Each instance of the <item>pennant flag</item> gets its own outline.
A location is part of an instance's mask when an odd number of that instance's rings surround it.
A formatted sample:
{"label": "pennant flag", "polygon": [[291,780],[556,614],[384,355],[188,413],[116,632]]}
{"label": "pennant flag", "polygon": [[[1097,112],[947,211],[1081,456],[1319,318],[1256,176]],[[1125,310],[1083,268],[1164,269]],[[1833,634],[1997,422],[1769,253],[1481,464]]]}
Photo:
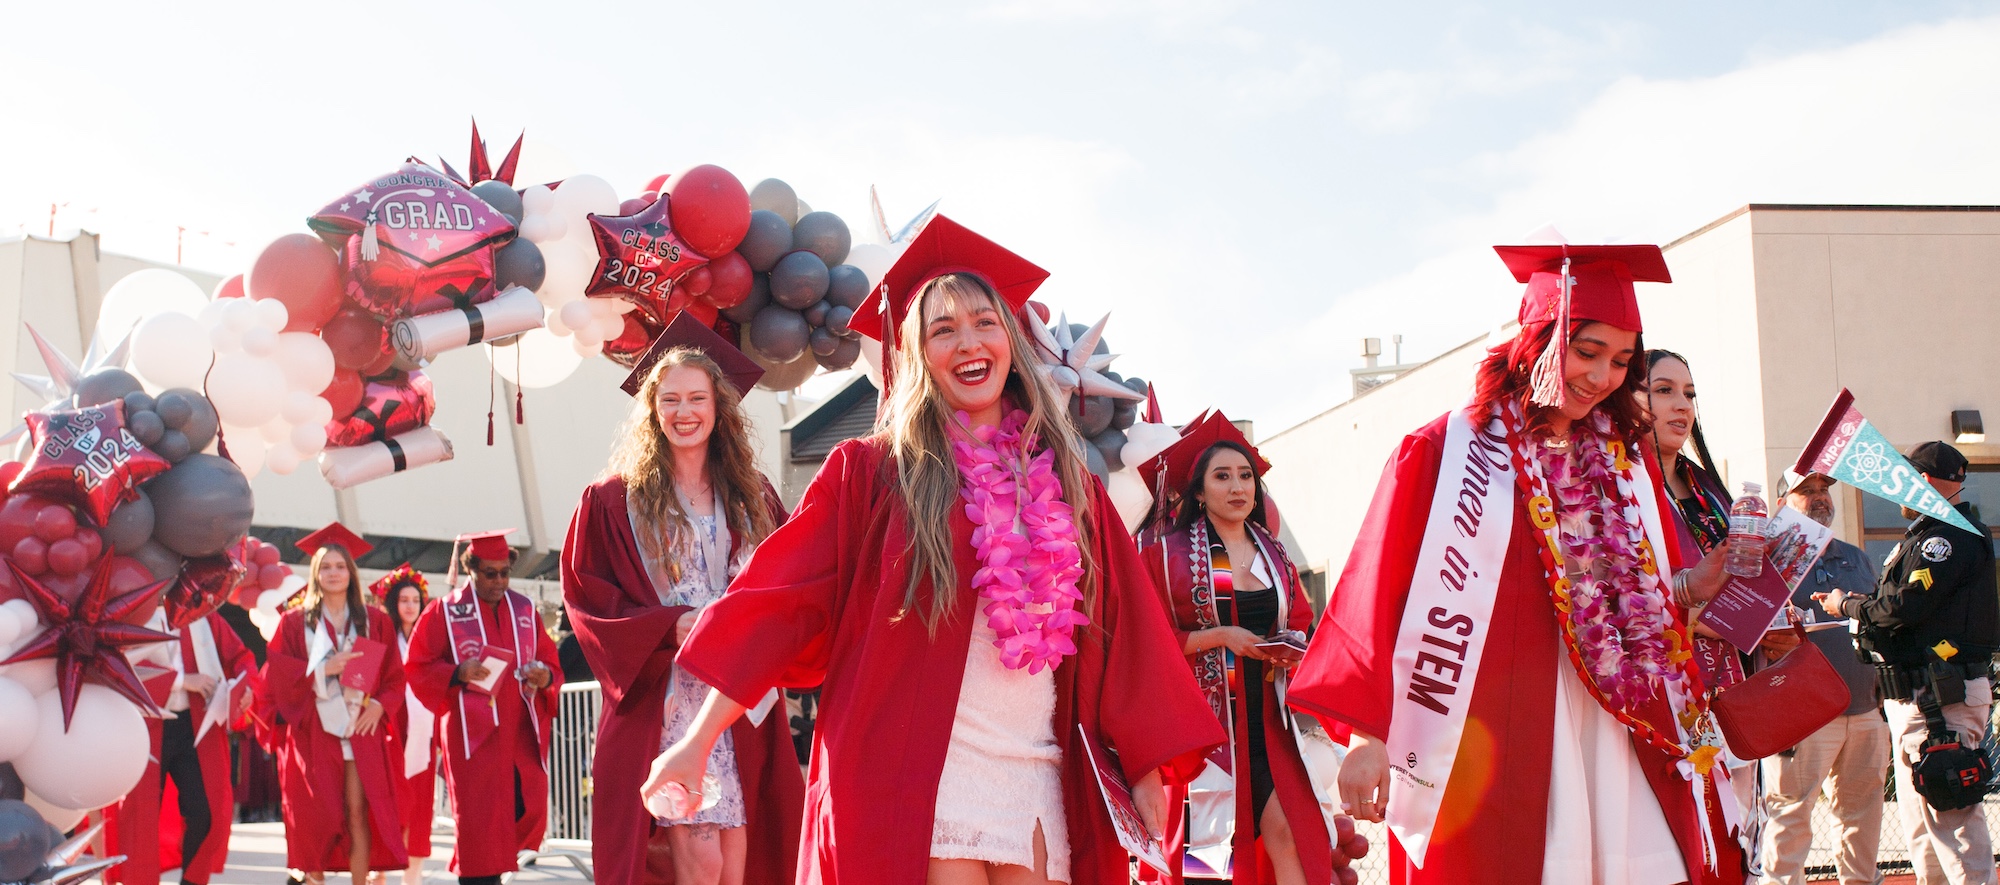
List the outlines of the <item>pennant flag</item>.
{"label": "pennant flag", "polygon": [[1931,486],[1920,473],[1855,407],[1852,393],[1843,388],[1792,469],[1801,475],[1821,473],[1884,499],[1976,534],[1974,527]]}

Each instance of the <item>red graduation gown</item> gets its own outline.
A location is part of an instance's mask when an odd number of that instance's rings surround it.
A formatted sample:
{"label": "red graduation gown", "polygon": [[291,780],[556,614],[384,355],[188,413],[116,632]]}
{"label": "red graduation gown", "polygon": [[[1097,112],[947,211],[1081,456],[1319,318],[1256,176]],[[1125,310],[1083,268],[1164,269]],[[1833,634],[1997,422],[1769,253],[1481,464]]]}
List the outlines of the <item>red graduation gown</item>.
{"label": "red graduation gown", "polygon": [[[263,675],[265,695],[277,717],[274,728],[283,802],[288,866],[308,871],[347,871],[349,864],[349,842],[346,824],[344,763],[340,739],[326,732],[318,719],[313,688],[307,678],[309,646],[302,609],[286,612],[268,649]],[[401,761],[400,747],[391,733],[391,723],[404,701],[405,672],[395,654],[385,656],[375,699],[384,707],[383,722],[373,734],[348,739],[367,806],[371,870],[401,870],[407,866],[398,784]],[[368,637],[393,643],[393,630],[385,613],[373,607],[359,606],[367,613]]]}
{"label": "red graduation gown", "polygon": [[[434,720],[429,740],[428,766],[414,775],[407,775],[401,756],[395,768],[403,798],[403,820],[406,830],[406,851],[411,859],[426,858],[432,854],[432,837],[435,802],[435,786],[440,742],[437,724]],[[411,739],[410,726],[411,704],[407,700],[396,716],[394,735],[406,753]],[[397,653],[403,656],[407,676],[408,660],[402,649],[403,641],[399,636],[396,645]]]}
{"label": "red graduation gown", "polygon": [[[1392,835],[1390,861],[1394,882],[1511,885],[1542,882],[1559,656],[1563,647],[1534,528],[1518,505],[1463,737],[1423,869],[1412,867]],[[1442,416],[1406,438],[1391,459],[1304,661],[1295,671],[1287,701],[1319,717],[1331,728],[1341,724],[1386,739],[1392,716],[1392,660],[1441,464],[1446,422]],[[1676,772],[1674,759],[1634,738],[1634,750],[1695,882],[1741,883],[1744,858],[1736,841],[1721,833],[1719,805],[1710,802],[1720,875],[1708,872],[1698,828],[1703,825],[1688,783]]]}
{"label": "red graduation gown", "polygon": [[[211,829],[191,860],[180,857],[183,828],[175,785],[164,777],[160,767],[162,721],[149,718],[148,725],[152,754],[145,773],[133,790],[109,810],[108,839],[128,860],[107,872],[106,881],[143,885],[159,882],[161,871],[186,867],[183,879],[202,882],[225,869],[228,841],[234,814],[228,729],[213,727],[196,747],[211,823]],[[204,620],[211,632],[225,678],[233,678],[255,670],[255,659],[227,623],[213,613]],[[178,714],[188,718],[198,733],[208,711],[208,700],[202,694],[188,693],[189,709]],[[198,665],[187,627],[180,631],[181,665],[184,673],[198,673]],[[247,683],[239,691],[254,690]]]}
{"label": "red graduation gown", "polygon": [[[599,720],[592,769],[592,850],[596,880],[603,885],[638,885],[644,879],[648,838],[655,824],[638,793],[661,746],[665,696],[678,643],[675,624],[688,607],[663,605],[644,565],[628,514],[624,480],[613,475],[587,487],[574,515],[561,556],[561,578],[569,619],[603,694],[604,711]],[[746,808],[746,885],[780,885],[794,880],[805,788],[782,705],[757,728],[742,718],[731,727]],[[766,488],[775,524],[785,520],[774,491]]]}
{"label": "red graduation gown", "polygon": [[[464,877],[500,875],[517,870],[517,852],[539,848],[546,830],[548,811],[547,752],[561,684],[561,673],[556,651],[531,601],[510,590],[508,595],[533,618],[534,650],[516,649],[514,625],[507,622],[508,605],[475,601],[484,624],[487,644],[513,650],[517,666],[536,659],[550,667],[551,683],[535,694],[535,709],[530,710],[513,672],[502,674],[490,696],[451,682],[456,666],[444,610],[449,596],[429,604],[413,630],[407,664],[409,684],[420,701],[438,716],[436,727],[444,735],[446,784],[455,820],[456,841],[450,871]],[[499,727],[470,756],[460,715],[461,696],[468,715],[482,715],[489,699],[499,714]],[[515,819],[517,782],[525,815]],[[402,755],[395,757],[400,776]]]}
{"label": "red graduation gown", "polygon": [[[1332,846],[1323,815],[1294,738],[1281,719],[1275,683],[1259,679],[1254,689],[1262,693],[1261,728],[1273,786],[1272,800],[1279,803],[1293,834],[1298,855],[1311,885],[1325,885],[1332,881]],[[1194,599],[1195,571],[1190,567],[1190,555],[1208,556],[1208,551],[1194,551],[1189,531],[1168,531],[1160,541],[1141,551],[1140,557],[1156,586],[1164,589],[1178,647],[1185,649],[1189,633],[1203,628]],[[1250,734],[1247,705],[1241,692],[1241,673],[1232,676],[1231,703],[1234,733],[1239,736],[1234,749],[1237,786],[1233,881],[1239,885],[1273,885],[1269,864],[1261,861],[1251,792],[1249,743],[1239,737]],[[1313,611],[1296,570],[1276,541],[1255,525],[1249,527],[1279,573],[1288,595],[1286,629],[1306,632],[1312,627]],[[1185,789],[1176,787],[1174,797],[1185,799]],[[1184,666],[1192,666],[1196,656],[1184,658]],[[1180,882],[1176,874],[1169,881]]]}
{"label": "red graduation gown", "polygon": [[[935,795],[952,729],[976,608],[969,580],[978,566],[970,542],[971,524],[959,506],[951,509],[960,606],[932,639],[919,616],[901,613],[908,570],[906,515],[885,442],[873,438],[846,441],[833,450],[788,523],[766,540],[725,596],[704,613],[677,662],[737,702],[753,704],[772,687],[822,687],[800,853],[800,882],[923,883],[927,874]],[[1079,651],[1057,667],[1053,730],[1063,755],[1062,780],[1074,885],[1127,883],[1128,865],[1075,736],[1079,723],[1117,753],[1128,778],[1135,780],[1158,767],[1191,770],[1201,752],[1225,739],[1188,673],[1161,606],[1108,497],[1092,483],[1093,562],[1103,582],[1086,627],[1077,632]]]}

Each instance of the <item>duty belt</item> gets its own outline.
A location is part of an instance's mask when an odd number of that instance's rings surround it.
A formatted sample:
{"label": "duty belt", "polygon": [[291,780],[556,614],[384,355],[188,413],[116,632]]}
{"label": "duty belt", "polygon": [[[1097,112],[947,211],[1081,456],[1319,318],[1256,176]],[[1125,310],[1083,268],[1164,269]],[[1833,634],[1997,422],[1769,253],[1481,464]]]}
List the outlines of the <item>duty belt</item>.
{"label": "duty belt", "polygon": [[[1888,700],[1909,701],[1914,698],[1914,689],[1928,685],[1929,671],[1925,666],[1903,666],[1877,663],[1875,667],[1878,675],[1878,684],[1884,698]],[[1991,659],[1982,658],[1976,661],[1961,663],[1940,663],[1929,666],[1960,674],[1967,680],[1989,678],[1994,670]]]}

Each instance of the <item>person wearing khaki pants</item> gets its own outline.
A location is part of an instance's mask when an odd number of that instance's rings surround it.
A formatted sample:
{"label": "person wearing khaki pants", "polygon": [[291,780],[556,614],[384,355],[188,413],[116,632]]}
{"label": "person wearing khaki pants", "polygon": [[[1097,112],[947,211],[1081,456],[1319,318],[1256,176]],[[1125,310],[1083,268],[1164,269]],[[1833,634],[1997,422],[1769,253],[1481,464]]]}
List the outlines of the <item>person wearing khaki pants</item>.
{"label": "person wearing khaki pants", "polygon": [[[1812,812],[1823,791],[1831,796],[1833,814],[1840,823],[1836,865],[1842,885],[1869,885],[1881,881],[1876,856],[1884,811],[1883,793],[1890,756],[1890,730],[1883,717],[1875,670],[1860,658],[1849,630],[1813,602],[1812,595],[1838,588],[1849,593],[1872,595],[1877,583],[1875,571],[1862,549],[1834,538],[1795,591],[1793,603],[1808,620],[1808,636],[1842,676],[1850,691],[1850,703],[1844,714],[1806,738],[1797,747],[1763,761],[1766,786],[1765,808],[1769,818],[1762,846],[1766,885],[1802,885],[1808,851],[1813,841]],[[1785,505],[1823,524],[1831,524],[1834,514],[1830,478],[1819,473],[1802,478],[1788,471],[1779,497]]]}

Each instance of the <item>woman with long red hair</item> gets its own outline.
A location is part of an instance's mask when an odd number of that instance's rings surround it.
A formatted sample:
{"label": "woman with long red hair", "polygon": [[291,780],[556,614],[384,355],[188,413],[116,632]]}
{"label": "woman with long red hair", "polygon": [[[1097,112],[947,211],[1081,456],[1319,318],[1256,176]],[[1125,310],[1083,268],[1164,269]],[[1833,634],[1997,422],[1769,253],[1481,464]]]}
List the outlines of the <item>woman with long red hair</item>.
{"label": "woman with long red hair", "polygon": [[1657,246],[1498,246],[1515,279],[1527,284],[1517,335],[1490,350],[1478,370],[1472,402],[1410,434],[1394,454],[1305,659],[1295,672],[1288,702],[1354,734],[1338,780],[1341,799],[1359,818],[1389,822],[1395,880],[1422,883],[1593,883],[1643,885],[1742,883],[1746,859],[1731,833],[1735,807],[1687,628],[1689,610],[1714,596],[1724,582],[1719,556],[1683,562],[1662,513],[1671,505],[1640,450],[1649,422],[1640,397],[1647,372],[1634,281],[1670,281]]}

